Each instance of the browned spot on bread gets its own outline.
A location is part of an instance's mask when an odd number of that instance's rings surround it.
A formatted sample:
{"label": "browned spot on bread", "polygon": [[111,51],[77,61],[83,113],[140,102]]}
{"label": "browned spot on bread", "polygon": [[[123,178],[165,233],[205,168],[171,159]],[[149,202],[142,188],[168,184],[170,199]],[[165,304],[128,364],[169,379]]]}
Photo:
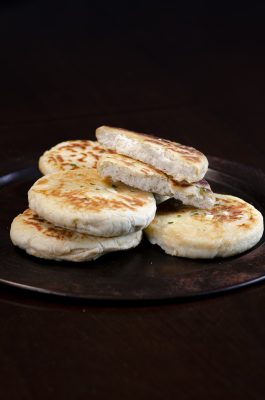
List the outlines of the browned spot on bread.
{"label": "browned spot on bread", "polygon": [[202,153],[195,149],[194,148],[182,145],[181,144],[172,142],[165,139],[155,138],[151,138],[147,137],[146,136],[145,141],[150,142],[163,147],[181,155],[187,160],[195,162],[200,161],[202,156],[203,156]]}
{"label": "browned spot on bread", "polygon": [[238,202],[232,199],[229,199],[225,198],[227,199],[222,199],[221,203],[216,202],[218,203],[213,207],[212,212],[214,221],[223,222],[228,222],[235,221],[240,219],[246,214],[251,215],[251,212],[247,204]]}
{"label": "browned spot on bread", "polygon": [[149,200],[148,195],[144,192],[132,190],[125,185],[115,185],[107,178],[101,179],[95,170],[80,169],[76,171],[71,171],[50,175],[49,183],[49,187],[42,185],[42,180],[47,178],[42,178],[34,184],[32,191],[44,196],[43,201],[47,200],[56,202],[58,207],[68,207],[83,212],[89,211],[96,212],[104,212],[104,210],[124,210],[124,212],[131,210],[135,211],[146,204]]}
{"label": "browned spot on bread", "polygon": [[242,228],[249,229],[251,226],[252,225],[248,223],[244,223],[239,225],[241,229]]}
{"label": "browned spot on bread", "polygon": [[56,157],[51,154],[50,154],[48,158],[48,161],[51,163],[57,163]]}
{"label": "browned spot on bread", "polygon": [[24,215],[29,216],[33,215],[33,214],[32,210],[28,209],[24,211],[23,214]]}
{"label": "browned spot on bread", "polygon": [[38,231],[42,231],[43,230],[39,222],[37,221],[30,221],[24,220],[24,223],[35,227]]}
{"label": "browned spot on bread", "polygon": [[[122,161],[122,163],[126,165],[131,167],[132,166],[136,163],[130,160],[128,160],[128,158],[121,159],[122,158],[120,158]],[[115,161],[115,158],[114,159]]]}
{"label": "browned spot on bread", "polygon": [[60,170],[66,170],[70,169],[72,170],[89,166],[89,168],[96,168],[98,160],[101,154],[106,153],[114,153],[112,150],[105,149],[96,142],[91,141],[87,140],[73,140],[65,143],[60,144],[51,149],[47,155],[47,161],[55,167],[57,171]]}
{"label": "browned spot on bread", "polygon": [[146,174],[150,173],[150,170],[143,168],[140,169],[142,173],[143,172],[146,176]]}
{"label": "browned spot on bread", "polygon": [[67,198],[71,205],[79,210],[88,210],[96,212],[106,209],[119,210],[121,209],[126,210],[135,210],[139,203],[139,201],[128,198],[123,197],[125,201],[118,200],[113,198],[107,199],[98,196],[88,197],[81,197],[74,194],[68,193]]}
{"label": "browned spot on bread", "polygon": [[42,184],[40,185],[44,184],[47,184],[48,182],[49,181],[45,178],[41,179],[41,181],[37,184]]}
{"label": "browned spot on bread", "polygon": [[[77,234],[74,232],[66,229],[60,228],[56,228],[51,227],[44,229],[43,232],[46,236],[55,238],[59,240],[72,239]],[[81,235],[80,233],[79,235]]]}
{"label": "browned spot on bread", "polygon": [[144,205],[144,201],[137,197],[132,197],[132,198],[127,196],[121,195],[120,197],[127,201],[134,206],[140,206]]}
{"label": "browned spot on bread", "polygon": [[64,162],[64,160],[62,156],[60,155],[56,155],[57,162],[58,160],[60,163]]}
{"label": "browned spot on bread", "polygon": [[[180,215],[190,213],[193,219],[197,221],[207,221],[212,224],[219,224],[237,221],[247,217],[247,221],[240,225],[246,227],[246,223],[250,225],[255,221],[255,217],[253,216],[252,211],[247,203],[242,203],[233,199],[228,198],[224,198],[220,199],[217,196],[217,201],[213,208],[209,211],[199,210],[193,207],[185,206],[170,199],[159,206],[157,214],[161,215],[172,214],[172,213]],[[211,218],[207,219],[207,216],[212,216]]]}
{"label": "browned spot on bread", "polygon": [[89,141],[83,140],[80,140],[76,141],[70,141],[66,144],[62,146],[60,146],[60,149],[63,149],[71,151],[76,151],[76,149],[86,150],[87,149],[90,147],[92,147]]}
{"label": "browned spot on bread", "polygon": [[98,146],[94,146],[93,150],[95,150],[101,152],[105,152],[105,150],[101,147],[97,145]]}
{"label": "browned spot on bread", "polygon": [[29,209],[23,213],[23,223],[25,224],[33,227],[44,235],[48,237],[52,237],[59,240],[72,239],[73,237],[78,235],[80,237],[86,237],[86,235],[81,233],[77,233],[73,231],[58,227],[55,227],[50,223],[41,218],[31,210]]}
{"label": "browned spot on bread", "polygon": [[63,186],[63,182],[59,183],[58,184],[56,188],[52,189],[42,189],[38,187],[42,185],[42,181],[46,179],[45,178],[41,178],[36,184],[35,182],[35,186],[34,190],[39,193],[41,193],[45,195],[53,195],[55,196],[60,194],[61,193],[61,189]]}
{"label": "browned spot on bread", "polygon": [[29,209],[25,211],[24,210],[23,217],[27,217],[25,218],[23,218],[23,222],[28,225],[34,226],[38,231],[43,231],[43,227],[42,225],[44,221],[44,220],[38,217],[34,212]]}
{"label": "browned spot on bread", "polygon": [[78,190],[77,189],[73,190],[63,191],[63,183],[60,183],[56,188],[47,190],[43,189],[34,189],[38,192],[50,197],[53,196],[57,198],[61,198],[68,202],[72,206],[79,209],[98,211],[102,210],[106,208],[111,209],[125,209],[134,210],[138,207],[144,205],[144,201],[136,196],[129,197],[124,195],[120,194],[119,199],[111,198],[106,199],[96,195],[86,195],[84,191]]}

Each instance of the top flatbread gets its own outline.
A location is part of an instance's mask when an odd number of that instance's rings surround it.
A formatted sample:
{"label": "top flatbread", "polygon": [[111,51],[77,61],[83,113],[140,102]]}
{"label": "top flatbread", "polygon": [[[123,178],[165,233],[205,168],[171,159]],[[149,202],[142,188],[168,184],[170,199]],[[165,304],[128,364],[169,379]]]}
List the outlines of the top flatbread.
{"label": "top flatbread", "polygon": [[58,172],[66,170],[73,170],[79,168],[96,168],[97,162],[100,156],[104,153],[113,153],[113,151],[104,149],[97,141],[83,140],[69,140],[58,144],[45,152],[39,159],[39,168],[41,172],[45,175],[51,173]]}
{"label": "top flatbread", "polygon": [[101,145],[116,152],[146,163],[165,173],[170,176],[175,180],[179,182],[185,181],[189,183],[196,182],[203,178],[208,168],[208,160],[201,152],[191,147],[184,146],[178,143],[143,134],[133,132],[123,129],[105,126],[102,126],[96,129],[96,137]]}
{"label": "top flatbread", "polygon": [[260,239],[263,233],[263,218],[260,212],[250,204],[239,198],[229,195],[216,194],[216,202],[213,208],[209,211],[201,210],[186,206],[180,205],[170,200],[159,207],[155,218],[145,231],[151,243],[159,245],[168,254],[176,256],[192,258],[202,258],[225,257],[235,255],[245,251],[254,246]]}
{"label": "top flatbread", "polygon": [[127,186],[123,184],[113,184],[110,180],[101,178],[95,169],[78,169],[71,171],[65,171],[46,175],[36,181],[29,191],[28,195],[29,201],[29,207],[41,217],[57,226],[63,227],[96,236],[110,237],[128,234],[142,229],[148,225],[154,217],[156,209],[156,205],[154,197],[151,193],[144,192]]}
{"label": "top flatbread", "polygon": [[214,205],[215,197],[207,181],[203,180],[192,184],[181,184],[175,181],[167,175],[160,171],[144,163],[122,155],[115,153],[113,154],[103,154],[98,161],[97,168],[101,176],[105,177],[109,177],[115,182],[119,181],[136,188],[164,196],[173,197],[187,205],[191,205],[200,208],[209,209]]}

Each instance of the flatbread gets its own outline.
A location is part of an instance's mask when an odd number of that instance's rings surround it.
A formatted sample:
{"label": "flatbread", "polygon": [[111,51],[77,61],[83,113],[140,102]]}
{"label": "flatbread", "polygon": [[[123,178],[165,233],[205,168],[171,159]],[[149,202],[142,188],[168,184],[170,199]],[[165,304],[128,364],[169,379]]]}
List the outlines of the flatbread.
{"label": "flatbread", "polygon": [[113,151],[105,149],[96,141],[84,140],[69,140],[58,144],[45,152],[39,159],[39,168],[41,172],[45,175],[51,173],[58,172],[66,170],[73,170],[79,168],[96,168],[97,162],[100,156],[104,153],[113,153]]}
{"label": "flatbread", "polygon": [[263,225],[263,218],[260,212],[251,205],[243,200],[233,196],[227,195],[216,194],[216,203],[212,210],[208,211],[199,210],[188,206],[181,206],[170,200],[159,207],[155,218],[145,231],[148,238],[152,244],[157,244],[168,254],[176,256],[192,258],[202,258],[227,257],[241,253],[251,248],[258,243],[262,236],[264,228]]}
{"label": "flatbread", "polygon": [[110,177],[115,182],[120,182],[144,191],[152,192],[157,195],[166,196],[168,198],[173,197],[185,204],[204,209],[210,209],[214,205],[215,197],[207,181],[203,180],[192,184],[183,184],[178,183],[162,172],[140,161],[118,154],[103,154],[98,161],[97,167],[99,174],[103,177]]}
{"label": "flatbread", "polygon": [[125,235],[142,229],[148,225],[154,217],[156,209],[156,203],[153,195],[127,186],[123,184],[113,184],[110,180],[101,178],[95,169],[78,169],[71,171],[67,171],[46,175],[34,183],[28,194],[29,202],[29,207],[41,217],[57,226],[96,236],[108,237]]}
{"label": "flatbread", "polygon": [[208,168],[208,160],[201,152],[191,147],[184,146],[178,143],[148,135],[133,132],[123,129],[105,126],[102,126],[96,129],[96,136],[100,144],[105,147],[118,153],[146,163],[170,176],[176,181],[180,182],[184,181],[190,183],[199,181],[203,178]]}
{"label": "flatbread", "polygon": [[103,255],[110,252],[129,249],[135,247],[140,243],[142,235],[142,231],[140,231],[123,236],[112,238],[107,238],[91,236],[57,227],[39,217],[32,211],[32,210],[28,209],[22,214],[20,214],[12,221],[10,234],[13,244],[21,248],[31,255],[45,259],[73,261],[77,262],[94,260]]}

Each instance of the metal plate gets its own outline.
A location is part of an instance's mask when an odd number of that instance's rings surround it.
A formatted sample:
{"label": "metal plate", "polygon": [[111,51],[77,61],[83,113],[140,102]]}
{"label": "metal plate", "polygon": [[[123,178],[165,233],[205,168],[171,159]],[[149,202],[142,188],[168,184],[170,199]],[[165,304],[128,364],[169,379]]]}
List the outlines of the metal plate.
{"label": "metal plate", "polygon": [[[112,253],[104,256],[93,262],[76,263],[47,261],[35,258],[14,247],[9,238],[9,229],[13,218],[27,207],[27,191],[36,179],[40,176],[35,162],[28,160],[17,163],[21,165],[13,168],[13,173],[9,165],[2,165],[0,171],[0,203],[1,207],[0,248],[1,259],[0,270],[0,282],[14,286],[34,291],[68,297],[95,300],[117,300],[121,301],[130,300],[155,300],[183,298],[220,292],[250,284],[265,279],[265,253],[264,236],[256,247],[242,255],[225,259],[203,260],[193,260],[168,256],[157,246],[153,246],[145,240],[135,249],[129,251]],[[238,164],[215,158],[209,157],[211,168],[206,175],[215,192],[231,194],[238,196],[253,204],[264,214],[265,206],[265,175],[260,171]]]}

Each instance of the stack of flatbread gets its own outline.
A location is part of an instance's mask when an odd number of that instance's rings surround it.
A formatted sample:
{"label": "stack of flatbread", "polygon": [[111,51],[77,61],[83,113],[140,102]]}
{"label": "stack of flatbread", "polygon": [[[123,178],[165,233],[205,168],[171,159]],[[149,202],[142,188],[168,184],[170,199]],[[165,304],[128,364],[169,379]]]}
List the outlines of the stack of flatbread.
{"label": "stack of flatbread", "polygon": [[31,188],[28,193],[29,209],[15,218],[11,226],[11,238],[14,244],[22,248],[32,255],[48,259],[78,261],[86,261],[94,259],[108,252],[133,248],[140,243],[143,229],[148,226],[153,219],[156,211],[156,203],[153,195],[127,186],[121,183],[114,184],[110,179],[101,178],[96,169],[96,164],[101,154],[107,152],[96,142],[81,140],[61,143],[45,153],[40,159],[39,163],[41,171],[46,175],[39,179]]}
{"label": "stack of flatbread", "polygon": [[196,149],[166,140],[113,127],[101,126],[96,131],[97,141],[75,140],[61,143],[44,153],[39,160],[39,167],[44,176],[34,183],[28,193],[29,209],[15,218],[11,226],[11,238],[14,244],[22,248],[32,255],[39,257],[59,260],[82,261],[94,259],[108,252],[132,248],[140,244],[143,229],[151,244],[157,244],[170,255],[193,258],[201,258],[226,257],[240,253],[254,246],[260,239],[263,233],[263,217],[253,206],[234,196],[214,194],[204,177],[208,168],[208,159]]}

